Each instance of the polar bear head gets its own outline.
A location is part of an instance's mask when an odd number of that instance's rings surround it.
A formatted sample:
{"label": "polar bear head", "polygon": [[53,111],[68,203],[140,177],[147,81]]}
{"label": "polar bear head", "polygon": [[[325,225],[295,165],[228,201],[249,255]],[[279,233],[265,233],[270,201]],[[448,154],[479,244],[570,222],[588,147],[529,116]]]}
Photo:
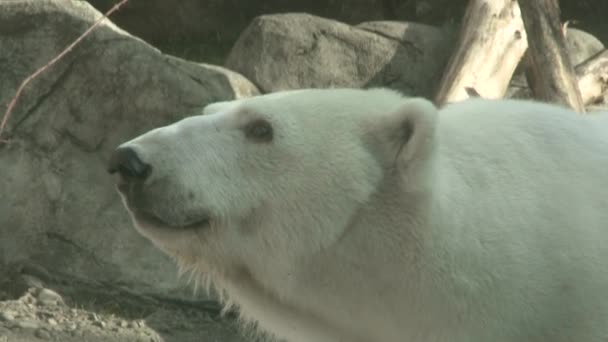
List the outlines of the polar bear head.
{"label": "polar bear head", "polygon": [[429,101],[418,98],[405,98],[390,90],[308,89],[275,93],[246,99],[215,103],[206,107],[203,114],[187,118],[165,127],[157,128],[119,146],[110,160],[109,171],[119,173],[118,189],[138,231],[180,262],[183,267],[224,275],[279,260],[287,266],[333,245],[348,234],[350,226],[362,220],[361,210],[384,196],[384,190],[399,188],[402,193],[423,194],[433,149],[437,110]]}

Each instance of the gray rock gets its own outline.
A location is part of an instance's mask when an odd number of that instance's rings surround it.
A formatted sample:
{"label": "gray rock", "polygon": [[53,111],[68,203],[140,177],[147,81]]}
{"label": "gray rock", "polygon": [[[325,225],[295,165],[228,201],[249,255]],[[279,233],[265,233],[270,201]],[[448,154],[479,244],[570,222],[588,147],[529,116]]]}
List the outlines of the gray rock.
{"label": "gray rock", "polygon": [[580,29],[572,28],[568,28],[566,32],[566,45],[572,63],[575,66],[583,62],[592,56],[601,51],[605,48],[603,43],[597,38],[591,34]]}
{"label": "gray rock", "polygon": [[33,320],[21,320],[16,323],[16,326],[23,329],[37,329],[39,328],[39,324],[37,321]]}
{"label": "gray rock", "polygon": [[59,294],[52,290],[48,289],[41,289],[37,296],[37,299],[40,304],[45,305],[55,305],[61,303],[63,303],[63,299]]}
{"label": "gray rock", "polygon": [[15,315],[13,312],[9,311],[0,311],[0,321],[10,322],[14,320],[15,319]]}
{"label": "gray rock", "polygon": [[51,337],[50,333],[46,330],[42,329],[38,329],[35,333],[35,336],[43,340],[47,340],[51,339]]}
{"label": "gray rock", "polygon": [[93,325],[98,327],[100,328],[104,328],[106,327],[106,323],[104,321],[98,320],[93,322]]}
{"label": "gray rock", "polygon": [[[145,1],[133,1],[112,16],[116,23],[130,32],[156,45],[169,45],[173,42],[187,44],[190,49],[196,49],[198,44],[210,47],[214,44],[222,45],[233,42],[254,17],[266,13],[305,12],[343,20],[350,23],[357,23],[365,20],[382,19],[385,11],[383,4],[386,0],[349,0],[347,4],[343,1],[325,0],[290,1],[280,0],[233,1],[215,0],[180,0],[178,5],[172,1],[160,0],[147,0]],[[105,0],[88,0],[96,7],[105,10],[115,3]]]}
{"label": "gray rock", "polygon": [[439,28],[422,24],[387,22],[368,22],[355,27],[338,22],[306,14],[277,14],[257,17],[241,35],[227,58],[226,66],[244,75],[258,85],[263,92],[312,87],[368,87],[385,86],[413,95],[431,96],[437,85],[450,54],[453,41],[450,34]]}
{"label": "gray rock", "polygon": [[[174,264],[135,231],[115,192],[113,182],[105,170],[105,162],[117,144],[150,129],[198,112],[207,103],[258,94],[256,87],[240,75],[220,67],[189,62],[163,54],[143,41],[128,34],[110,22],[106,21],[62,60],[46,71],[26,88],[8,123],[11,144],[0,146],[0,192],[4,198],[0,202],[0,265],[27,259],[40,264],[52,274],[63,272],[87,278],[130,285],[134,290],[161,291],[178,290],[184,286],[176,281]],[[0,1],[0,104],[8,104],[22,80],[54,57],[92,24],[101,15],[84,1],[47,0]]]}

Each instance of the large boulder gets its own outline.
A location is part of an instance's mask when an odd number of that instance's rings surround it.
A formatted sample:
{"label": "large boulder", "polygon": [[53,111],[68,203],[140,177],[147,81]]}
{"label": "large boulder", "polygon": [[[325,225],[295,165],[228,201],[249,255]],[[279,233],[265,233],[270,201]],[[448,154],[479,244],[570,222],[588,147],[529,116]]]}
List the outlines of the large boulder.
{"label": "large boulder", "polygon": [[355,27],[339,22],[311,15],[290,13],[257,17],[241,35],[227,58],[226,66],[244,75],[258,86],[263,92],[312,87],[370,87],[383,86],[399,90],[412,95],[432,96],[439,81],[453,46],[452,34],[440,28],[421,24],[389,22],[368,22]]}
{"label": "large boulder", "polygon": [[568,50],[569,56],[574,66],[578,65],[605,48],[604,44],[597,38],[593,35],[583,30],[574,28],[568,28],[565,35],[566,41],[566,47]]}
{"label": "large boulder", "polygon": [[[207,103],[258,94],[256,87],[240,75],[220,67],[192,63],[165,55],[141,40],[133,37],[107,20],[63,59],[29,84],[15,108],[7,128],[11,142],[0,147],[0,264],[19,262],[33,262],[49,270],[101,281],[132,284],[151,291],[170,292],[181,288],[173,263],[134,230],[113,186],[113,181],[105,171],[105,163],[110,153],[119,143],[153,128],[197,112]],[[55,56],[99,18],[100,14],[86,2],[65,0],[0,1],[0,102],[3,106],[9,102],[21,81]]]}
{"label": "large boulder", "polygon": [[[353,0],[346,1],[326,0],[266,0],[246,1],[224,0],[182,0],[178,2],[161,0],[132,1],[113,16],[113,21],[131,33],[151,43],[165,51],[170,51],[190,59],[211,58],[219,62],[224,58],[230,47],[253,18],[260,15],[294,12],[304,12],[354,25],[364,21],[377,20],[388,20],[411,21],[434,25],[440,25],[450,21],[458,23],[462,20],[467,0]],[[593,33],[605,42],[608,41],[608,23],[605,19],[605,15],[608,11],[608,0],[559,0],[564,20],[577,20],[583,29]],[[116,3],[116,0],[87,0],[97,8],[104,11]]]}
{"label": "large boulder", "polygon": [[[162,44],[173,41],[188,41],[194,44],[211,40],[231,41],[245,28],[254,17],[264,14],[273,14],[291,12],[304,12],[352,24],[373,20],[388,20],[413,21],[431,24],[440,24],[450,20],[461,21],[468,0],[351,0],[347,1],[325,0],[266,0],[246,1],[224,0],[180,0],[178,6],[176,2],[161,0],[147,0],[145,1],[130,1],[113,19],[116,23],[130,32],[156,44]],[[602,35],[602,39],[608,37],[604,17],[608,7],[606,0],[559,0],[564,20],[576,19],[586,30]],[[87,0],[97,8],[104,11],[116,3],[116,0]]]}
{"label": "large boulder", "polygon": [[[250,22],[255,17],[263,14],[293,12],[306,12],[351,23],[357,23],[368,20],[378,20],[384,18],[385,12],[384,0],[349,0],[347,6],[343,1],[327,0],[266,0],[244,1],[208,0],[181,0],[177,2],[162,0],[146,0],[144,1],[130,1],[121,11],[116,13],[113,20],[127,31],[152,43],[156,46],[164,46],[174,44],[188,45],[194,47],[199,44],[212,48],[214,44],[233,43],[241,32]],[[117,1],[111,0],[87,0],[101,10],[106,10]]]}

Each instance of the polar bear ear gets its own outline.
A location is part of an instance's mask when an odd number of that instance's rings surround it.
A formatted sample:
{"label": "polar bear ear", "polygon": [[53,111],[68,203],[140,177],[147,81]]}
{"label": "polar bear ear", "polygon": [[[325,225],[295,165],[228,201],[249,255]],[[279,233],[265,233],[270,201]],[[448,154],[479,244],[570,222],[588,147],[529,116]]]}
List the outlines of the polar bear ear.
{"label": "polar bear ear", "polygon": [[380,120],[373,124],[376,141],[381,141],[382,149],[387,158],[391,159],[385,160],[400,169],[412,167],[429,159],[435,144],[435,133],[438,116],[438,109],[432,102],[423,98],[408,98],[394,110],[388,113],[384,114]]}

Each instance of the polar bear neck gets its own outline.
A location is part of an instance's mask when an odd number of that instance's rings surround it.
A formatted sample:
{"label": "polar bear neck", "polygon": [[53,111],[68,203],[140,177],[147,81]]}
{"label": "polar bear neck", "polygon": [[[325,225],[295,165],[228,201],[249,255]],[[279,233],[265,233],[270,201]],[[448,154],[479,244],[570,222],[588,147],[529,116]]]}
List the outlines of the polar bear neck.
{"label": "polar bear neck", "polygon": [[[392,320],[384,314],[398,308],[410,307],[413,318],[422,311],[419,289],[427,287],[420,280],[435,278],[429,275],[418,274],[425,267],[416,267],[421,261],[421,251],[425,243],[425,233],[417,228],[425,226],[433,198],[419,186],[417,191],[404,192],[400,186],[394,186],[402,176],[391,175],[383,177],[366,202],[342,220],[347,227],[332,244],[319,247],[316,253],[305,257],[293,246],[294,253],[291,258],[267,258],[241,268],[242,272],[220,279],[217,285],[226,292],[229,301],[239,307],[244,319],[262,317],[261,326],[272,325],[270,330],[285,329],[277,326],[276,321],[281,316],[282,325],[289,326],[285,320],[290,317],[302,324],[314,324],[317,331],[328,336],[338,335],[343,336],[342,332],[328,332],[325,324],[336,327],[341,327],[346,331],[359,331],[360,336],[351,338],[352,342],[370,332],[366,327],[355,327],[348,325],[353,321],[367,321],[388,330],[403,324]],[[400,304],[393,301],[396,292],[402,293],[404,287],[411,288],[411,297],[402,297]],[[305,232],[313,223],[309,222],[285,223],[298,225],[298,229]],[[362,304],[371,309],[363,311],[357,310]],[[384,284],[382,293],[378,293],[378,283]],[[303,243],[295,240],[287,240],[280,243]],[[368,280],[370,276],[375,279],[373,286]],[[389,270],[403,270],[397,274]],[[324,341],[321,335],[315,341]],[[317,226],[316,230],[330,227]],[[428,176],[434,177],[428,168]],[[335,321],[336,317],[342,317],[339,321]]]}

